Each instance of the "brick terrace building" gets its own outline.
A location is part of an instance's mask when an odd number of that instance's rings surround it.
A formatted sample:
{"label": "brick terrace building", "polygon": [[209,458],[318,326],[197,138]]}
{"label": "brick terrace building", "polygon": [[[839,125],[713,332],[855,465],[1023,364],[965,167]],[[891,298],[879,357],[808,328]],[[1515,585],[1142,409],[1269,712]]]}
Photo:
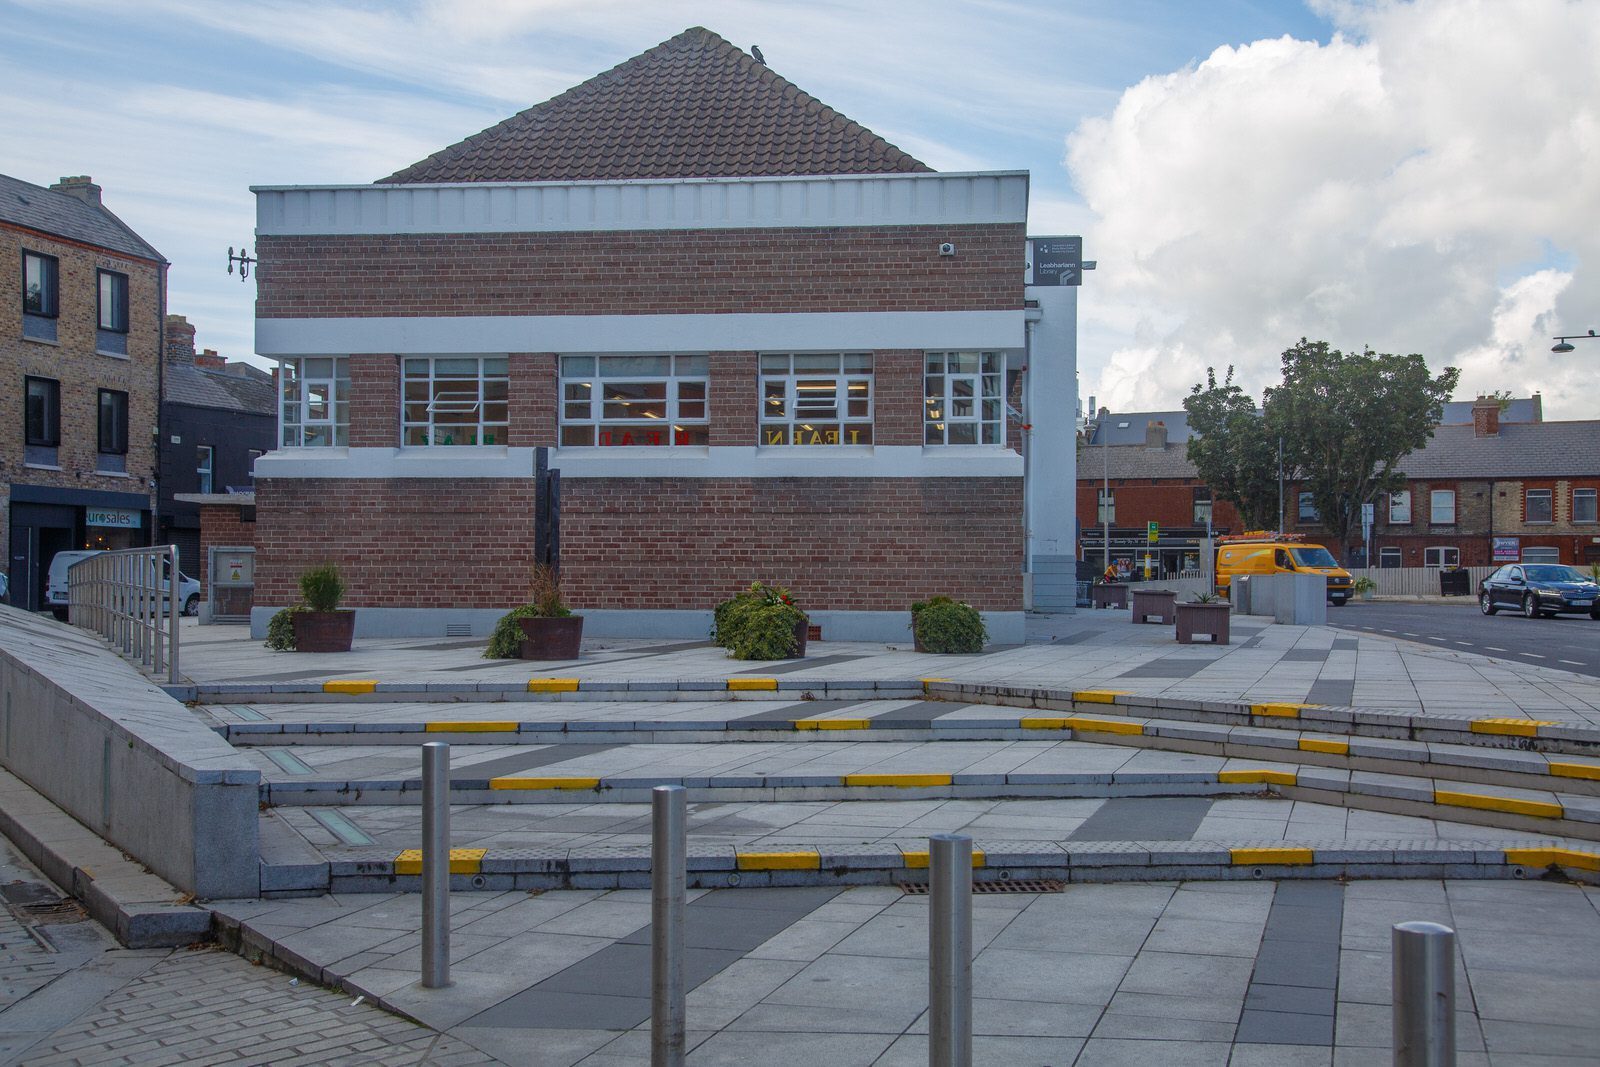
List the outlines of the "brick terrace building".
{"label": "brick terrace building", "polygon": [[1024,459],[1008,442],[1008,386],[1034,362],[1020,392],[1059,412],[1031,425],[1032,466],[1071,482],[1075,288],[1025,288],[1026,173],[937,174],[709,32],[694,28],[579,86],[371,186],[258,188],[257,351],[282,361],[281,448],[256,464],[256,627],[296,596],[296,576],[309,565],[331,559],[345,572],[360,634],[440,634],[449,623],[483,633],[502,611],[526,599],[534,526],[534,448],[547,446],[561,475],[561,545],[565,591],[596,633],[705,635],[713,604],[756,578],[790,586],[829,638],[905,639],[911,600],[948,592],[986,611],[995,640],[1021,640],[1025,558],[1032,565],[1034,598],[1071,607],[1072,499],[1059,493],[1028,502],[1034,538],[1024,536]]}
{"label": "brick terrace building", "polygon": [[41,608],[49,561],[58,551],[74,548],[120,548],[148,544],[152,522],[150,490],[157,475],[155,449],[166,266],[163,257],[101,203],[101,189],[86,177],[65,178],[48,188],[0,175],[0,259],[10,264],[0,288],[0,371],[15,405],[0,436],[0,547],[5,553],[13,604],[32,610]]}

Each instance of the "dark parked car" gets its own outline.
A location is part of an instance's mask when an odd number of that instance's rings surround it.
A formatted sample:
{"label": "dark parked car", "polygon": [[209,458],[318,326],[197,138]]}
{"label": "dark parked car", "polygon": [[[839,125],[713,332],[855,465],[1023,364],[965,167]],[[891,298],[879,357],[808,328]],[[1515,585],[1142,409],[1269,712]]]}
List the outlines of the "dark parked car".
{"label": "dark parked car", "polygon": [[1489,575],[1480,585],[1479,601],[1482,612],[1490,616],[1502,609],[1519,611],[1528,618],[1557,613],[1582,613],[1600,621],[1600,587],[1591,576],[1570,566],[1551,564],[1508,564]]}

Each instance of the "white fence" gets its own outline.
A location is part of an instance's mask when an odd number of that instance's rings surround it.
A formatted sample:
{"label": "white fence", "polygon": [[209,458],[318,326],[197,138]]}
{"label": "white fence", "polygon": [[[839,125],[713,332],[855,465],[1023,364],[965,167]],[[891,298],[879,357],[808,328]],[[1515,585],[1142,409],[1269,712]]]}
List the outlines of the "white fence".
{"label": "white fence", "polygon": [[[1439,596],[1441,590],[1440,569],[1433,567],[1411,567],[1407,568],[1388,568],[1350,569],[1350,573],[1357,578],[1364,576],[1371,578],[1376,585],[1375,595],[1418,595]],[[1461,568],[1468,573],[1468,595],[1476,596],[1479,583],[1500,565]]]}

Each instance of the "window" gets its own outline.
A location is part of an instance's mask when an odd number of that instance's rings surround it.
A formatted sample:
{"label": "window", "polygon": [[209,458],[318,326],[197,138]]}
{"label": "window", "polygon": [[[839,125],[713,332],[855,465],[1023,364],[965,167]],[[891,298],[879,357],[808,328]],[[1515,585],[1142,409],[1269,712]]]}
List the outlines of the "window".
{"label": "window", "polygon": [[98,310],[96,349],[104,354],[127,355],[128,309],[128,279],[126,275],[101,269],[97,272],[98,286],[97,304]]}
{"label": "window", "polygon": [[1098,516],[1097,521],[1103,524],[1115,523],[1115,491],[1102,488],[1098,492]]}
{"label": "window", "polygon": [[1553,491],[1548,489],[1537,490],[1531,489],[1525,491],[1525,522],[1530,523],[1553,523]]}
{"label": "window", "polygon": [[197,479],[197,493],[211,493],[213,488],[214,450],[212,446],[200,445],[196,447]]}
{"label": "window", "polygon": [[1430,547],[1424,549],[1424,566],[1432,568],[1447,567],[1457,567],[1459,562],[1459,553],[1456,547]]}
{"label": "window", "polygon": [[56,321],[58,313],[58,261],[55,257],[24,251],[22,255],[23,336],[39,340],[55,341],[57,336]]}
{"label": "window", "polygon": [[1314,495],[1310,492],[1299,492],[1298,497],[1298,523],[1315,523],[1320,521],[1320,515],[1314,502]]}
{"label": "window", "polygon": [[1193,525],[1209,528],[1213,517],[1213,504],[1212,493],[1209,486],[1198,486],[1193,488]]}
{"label": "window", "polygon": [[506,357],[457,357],[408,358],[404,360],[402,415],[402,444],[408,446],[505,445],[508,422],[508,361]]}
{"label": "window", "polygon": [[1527,564],[1560,564],[1559,548],[1547,547],[1525,546],[1522,551],[1522,561]]}
{"label": "window", "polygon": [[348,413],[349,381],[348,360],[344,357],[306,357],[284,360],[280,366],[281,413],[280,422],[280,442],[285,447],[343,446],[348,443]]}
{"label": "window", "polygon": [[927,354],[925,364],[925,445],[1004,444],[1004,356],[994,352],[937,352]]}
{"label": "window", "polygon": [[1572,518],[1573,523],[1594,523],[1600,520],[1600,516],[1597,516],[1597,492],[1596,488],[1580,488],[1573,491]]}
{"label": "window", "polygon": [[28,377],[25,382],[26,394],[26,446],[55,449],[60,444],[59,417],[60,383],[50,379]]}
{"label": "window", "polygon": [[1398,547],[1382,547],[1379,551],[1379,567],[1383,569],[1401,568],[1402,564],[1402,550]]}
{"label": "window", "polygon": [[1396,490],[1389,493],[1388,516],[1389,525],[1409,525],[1411,521],[1411,494],[1409,490]]}
{"label": "window", "polygon": [[1456,495],[1454,490],[1433,490],[1430,494],[1430,523],[1436,525],[1453,525],[1456,520]]}
{"label": "window", "polygon": [[561,357],[561,447],[705,445],[709,444],[708,357],[704,355],[588,355]]}
{"label": "window", "polygon": [[872,444],[873,418],[873,356],[869,353],[836,354],[767,354],[760,356],[760,388],[761,392],[760,445],[863,445]]}
{"label": "window", "polygon": [[103,455],[125,455],[128,450],[128,393],[101,389],[98,394],[98,451]]}

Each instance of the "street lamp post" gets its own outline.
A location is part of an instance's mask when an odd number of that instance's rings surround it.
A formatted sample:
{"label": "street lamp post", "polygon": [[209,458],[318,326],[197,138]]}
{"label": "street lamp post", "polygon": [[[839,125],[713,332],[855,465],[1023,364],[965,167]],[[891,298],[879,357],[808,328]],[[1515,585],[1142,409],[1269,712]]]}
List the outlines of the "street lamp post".
{"label": "street lamp post", "polygon": [[1551,351],[1560,354],[1564,354],[1574,350],[1574,346],[1569,343],[1574,339],[1600,339],[1594,329],[1590,329],[1584,334],[1555,336],[1557,344],[1552,347]]}

